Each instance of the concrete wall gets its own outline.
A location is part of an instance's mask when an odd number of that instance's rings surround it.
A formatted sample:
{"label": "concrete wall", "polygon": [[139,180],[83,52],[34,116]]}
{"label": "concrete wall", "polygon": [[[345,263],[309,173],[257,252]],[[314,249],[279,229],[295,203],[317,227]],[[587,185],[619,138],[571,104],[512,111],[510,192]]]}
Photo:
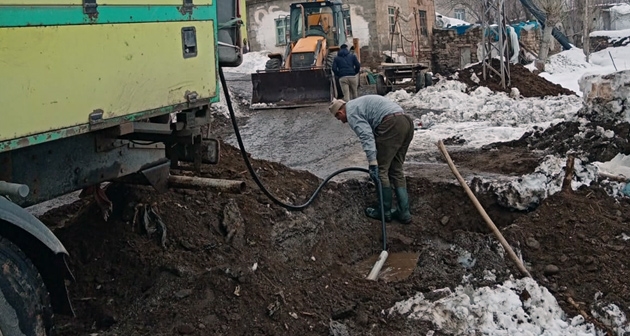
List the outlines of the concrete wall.
{"label": "concrete wall", "polygon": [[290,5],[293,1],[287,0],[276,0],[272,1],[247,1],[247,28],[250,47],[250,51],[261,51],[265,50],[278,53],[283,53],[285,46],[276,45],[276,31],[275,20],[281,16],[289,15]]}
{"label": "concrete wall", "polygon": [[[378,52],[381,60],[383,60],[383,52],[393,55],[395,59],[397,55],[399,60],[407,63],[416,62],[430,64],[431,60],[432,33],[435,25],[435,8],[433,0],[376,0],[376,10],[378,14],[376,18],[376,27],[378,32],[378,36],[376,41]],[[394,34],[390,33],[388,9],[390,6],[400,9],[398,20]],[[427,33],[425,37],[421,32],[420,27],[419,10],[426,11]]]}

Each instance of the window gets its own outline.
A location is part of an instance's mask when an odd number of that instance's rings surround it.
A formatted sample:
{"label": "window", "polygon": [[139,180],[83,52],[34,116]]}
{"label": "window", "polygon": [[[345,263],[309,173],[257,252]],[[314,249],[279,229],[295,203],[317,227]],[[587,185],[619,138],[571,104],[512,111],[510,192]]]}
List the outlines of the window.
{"label": "window", "polygon": [[276,34],[276,44],[279,45],[286,45],[289,41],[288,35],[289,31],[289,25],[290,17],[288,16],[283,16],[285,17],[280,17],[276,19],[275,18]]}
{"label": "window", "polygon": [[396,8],[391,6],[388,7],[389,27],[389,32],[391,33],[395,33],[396,17]]}
{"label": "window", "polygon": [[423,10],[420,10],[419,13],[419,18],[420,32],[422,36],[428,36],[427,16],[427,12]]}
{"label": "window", "polygon": [[344,9],[343,12],[343,16],[345,25],[346,33],[347,36],[352,36],[352,28],[351,21],[350,10],[348,9]]}
{"label": "window", "polygon": [[465,21],[466,20],[465,9],[456,9],[455,8],[454,13],[455,18],[460,20]]}

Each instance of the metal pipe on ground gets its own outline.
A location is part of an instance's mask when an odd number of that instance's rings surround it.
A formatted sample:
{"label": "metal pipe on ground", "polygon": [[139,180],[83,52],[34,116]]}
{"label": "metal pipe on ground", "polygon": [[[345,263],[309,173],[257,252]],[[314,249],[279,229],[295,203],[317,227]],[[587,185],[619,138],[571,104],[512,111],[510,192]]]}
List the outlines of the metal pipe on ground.
{"label": "metal pipe on ground", "polygon": [[14,196],[15,197],[23,198],[27,197],[30,192],[29,186],[23,184],[19,184],[2,181],[0,181],[0,195]]}
{"label": "metal pipe on ground", "polygon": [[183,176],[169,175],[169,186],[179,188],[191,188],[195,189],[212,188],[224,191],[236,193],[240,193],[245,190],[246,185],[244,181],[232,180],[218,179],[206,178]]}
{"label": "metal pipe on ground", "polygon": [[496,226],[490,218],[459,172],[455,166],[441,139],[437,144],[440,151],[446,160],[449,167],[481,215],[487,224],[499,241],[517,267],[524,276],[531,277],[529,272],[517,256]]}

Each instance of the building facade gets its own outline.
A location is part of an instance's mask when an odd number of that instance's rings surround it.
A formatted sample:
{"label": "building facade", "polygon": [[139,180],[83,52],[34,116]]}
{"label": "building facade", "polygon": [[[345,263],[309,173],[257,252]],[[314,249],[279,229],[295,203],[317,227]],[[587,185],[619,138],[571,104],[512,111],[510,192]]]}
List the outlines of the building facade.
{"label": "building facade", "polygon": [[[432,0],[344,0],[345,29],[352,38],[359,38],[361,65],[375,67],[382,62],[389,56],[396,62],[407,63],[417,62],[429,64],[431,59],[432,33],[435,22],[435,7]],[[247,9],[248,35],[251,51],[267,51],[282,53],[288,42],[288,29],[290,4],[301,1],[282,0],[247,0]]]}

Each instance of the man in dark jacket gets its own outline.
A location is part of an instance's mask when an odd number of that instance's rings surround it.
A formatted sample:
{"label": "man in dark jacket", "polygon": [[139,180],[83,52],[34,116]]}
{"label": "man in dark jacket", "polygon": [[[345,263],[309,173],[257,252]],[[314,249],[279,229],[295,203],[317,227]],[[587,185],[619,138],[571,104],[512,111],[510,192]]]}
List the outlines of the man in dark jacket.
{"label": "man in dark jacket", "polygon": [[357,97],[358,97],[358,74],[360,70],[360,64],[356,56],[348,51],[346,44],[342,44],[338,53],[333,62],[332,68],[335,75],[339,78],[339,82],[346,102]]}

